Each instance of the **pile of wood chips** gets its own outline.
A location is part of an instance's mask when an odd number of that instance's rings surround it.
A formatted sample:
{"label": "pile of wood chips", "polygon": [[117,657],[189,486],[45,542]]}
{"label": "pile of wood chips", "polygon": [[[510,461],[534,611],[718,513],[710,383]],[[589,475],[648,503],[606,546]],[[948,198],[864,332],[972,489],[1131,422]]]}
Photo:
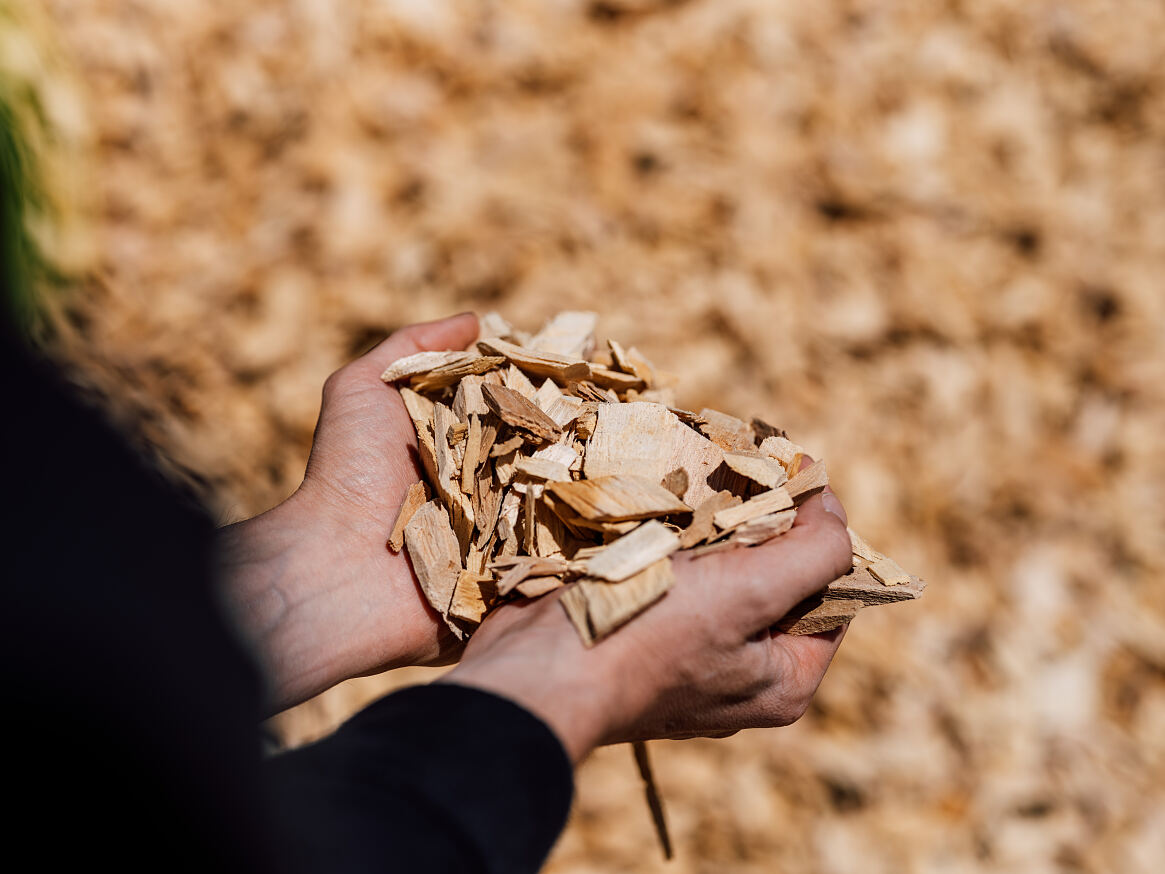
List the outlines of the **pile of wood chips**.
{"label": "pile of wood chips", "polygon": [[[828,485],[824,461],[812,461],[783,431],[755,418],[749,423],[713,409],[689,412],[675,407],[670,381],[637,351],[609,339],[606,355],[595,349],[596,313],[563,311],[531,337],[492,314],[482,321],[482,338],[468,351],[421,352],[397,361],[381,375],[385,383],[397,384],[417,433],[419,452],[427,480],[411,486],[389,540],[394,551],[406,546],[425,595],[459,639],[470,636],[490,610],[511,599],[538,597],[571,583],[561,599],[584,643],[594,645],[662,597],[674,582],[669,556],[683,549],[698,554],[765,543],[791,529],[799,505]],[[788,634],[807,634],[831,630],[850,620],[862,607],[917,598],[925,585],[851,531],[853,570],[795,608],[777,627]]]}

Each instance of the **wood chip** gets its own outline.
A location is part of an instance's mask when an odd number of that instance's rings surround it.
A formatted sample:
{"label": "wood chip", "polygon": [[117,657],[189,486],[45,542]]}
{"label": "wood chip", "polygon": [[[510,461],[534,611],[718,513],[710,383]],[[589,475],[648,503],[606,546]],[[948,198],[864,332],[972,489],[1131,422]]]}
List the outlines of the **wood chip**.
{"label": "wood chip", "polygon": [[754,519],[793,507],[793,501],[784,487],[779,487],[761,494],[737,506],[726,508],[715,513],[714,520],[716,526],[721,532],[730,531]]}
{"label": "wood chip", "polygon": [[512,559],[493,562],[491,566],[502,574],[497,579],[497,592],[499,596],[507,595],[526,579],[537,576],[559,575],[567,571],[568,563],[560,557],[519,556]]}
{"label": "wood chip", "polygon": [[863,606],[861,601],[853,600],[824,600],[816,597],[800,603],[776,624],[777,629],[782,632],[794,635],[801,635],[830,632],[850,621]]}
{"label": "wood chip", "polygon": [[754,417],[751,421],[750,425],[754,436],[755,443],[760,446],[764,440],[770,437],[788,438],[784,430],[771,425],[758,417]]}
{"label": "wood chip", "polygon": [[429,500],[428,488],[424,482],[414,482],[408,489],[388,540],[389,548],[395,553],[399,552],[404,544],[404,532],[407,525],[417,510]]}
{"label": "wood chip", "polygon": [[689,477],[689,485],[682,499],[691,508],[716,492],[708,485],[708,475],[723,462],[723,451],[713,443],[683,424],[663,405],[637,402],[628,404],[600,404],[594,431],[587,444],[583,467],[584,475],[588,479],[617,474],[639,475],[659,482],[665,475],[678,468],[684,469]]}
{"label": "wood chip", "polygon": [[733,416],[714,410],[706,408],[700,411],[698,427],[701,432],[722,449],[729,451],[749,451],[755,448],[752,430],[746,422]]}
{"label": "wood chip", "polygon": [[386,383],[390,383],[409,378],[426,373],[440,367],[465,361],[479,357],[463,351],[422,351],[401,358],[391,364],[382,372],[380,379]]}
{"label": "wood chip", "polygon": [[479,625],[488,610],[490,603],[496,595],[496,585],[492,575],[479,574],[469,570],[460,570],[449,606],[449,617],[472,627]]}
{"label": "wood chip", "polygon": [[852,528],[848,528],[851,544],[852,553],[855,558],[863,560],[867,562],[875,562],[880,560],[885,557],[872,547],[859,535]]}
{"label": "wood chip", "polygon": [[549,459],[532,457],[519,457],[515,464],[517,471],[528,478],[540,481],[559,482],[570,482],[571,476],[568,467],[560,462]]}
{"label": "wood chip", "polygon": [[502,442],[496,443],[491,447],[489,455],[493,458],[498,458],[515,452],[523,446],[526,442],[525,438],[520,435],[514,435]]}
{"label": "wood chip", "polygon": [[731,539],[734,544],[745,546],[755,546],[766,542],[790,530],[796,518],[796,510],[785,510],[756,518],[741,525],[733,531]]}
{"label": "wood chip", "polygon": [[650,388],[655,381],[654,368],[648,360],[634,347],[628,350],[616,341],[608,339],[608,344],[612,357],[614,367],[622,372],[633,375]]}
{"label": "wood chip", "polygon": [[735,452],[725,452],[724,463],[732,472],[749,480],[767,489],[772,489],[785,483],[788,478],[784,468],[778,460],[752,452],[745,453]]}
{"label": "wood chip", "polygon": [[828,484],[828,477],[824,460],[817,460],[791,477],[784,487],[794,502],[798,504],[818,493]]}
{"label": "wood chip", "polygon": [[886,586],[874,577],[865,569],[856,569],[851,572],[830,583],[823,592],[823,597],[835,599],[856,599],[868,606],[880,605],[915,599],[920,596],[925,588],[925,582],[916,577],[910,577],[909,583],[893,586]]}
{"label": "wood chip", "polygon": [[482,395],[481,387],[484,379],[479,375],[468,375],[459,381],[453,404],[453,410],[459,420],[468,421],[470,416],[475,415],[485,417],[489,411]]}
{"label": "wood chip", "polygon": [[675,582],[670,559],[665,558],[652,563],[642,570],[621,582],[613,583],[584,579],[578,584],[585,591],[590,628],[595,642],[604,638],[640,613],[664,595]]}
{"label": "wood chip", "polygon": [[775,435],[764,438],[759,447],[761,452],[780,461],[790,476],[794,475],[799,469],[793,465],[806,454],[803,448],[785,437]]}
{"label": "wood chip", "polygon": [[638,573],[650,565],[668,556],[679,548],[679,537],[658,521],[653,520],[644,523],[591,557],[587,562],[587,575],[615,582],[620,582]]}
{"label": "wood chip", "polygon": [[505,372],[502,385],[520,394],[524,397],[532,401],[537,393],[537,389],[527,375],[520,369],[511,364]]}
{"label": "wood chip", "polygon": [[589,359],[595,351],[595,331],[598,319],[597,313],[586,311],[563,311],[548,320],[538,333],[534,335],[526,345],[529,350],[555,354],[574,359]]}
{"label": "wood chip", "polygon": [[535,598],[539,597],[564,586],[565,584],[561,577],[554,576],[537,576],[527,578],[517,585],[515,591],[524,598]]}
{"label": "wood chip", "polygon": [[482,429],[480,417],[472,414],[469,421],[469,425],[461,468],[461,478],[460,485],[464,494],[471,495],[476,487],[477,475],[482,438]]}
{"label": "wood chip", "polygon": [[467,358],[448,363],[424,373],[411,377],[409,381],[411,387],[419,391],[429,391],[453,385],[466,376],[481,374],[494,369],[506,361],[501,356],[477,356],[466,353]]}
{"label": "wood chip", "polygon": [[423,592],[431,606],[444,617],[448,612],[450,601],[461,570],[461,555],[457,538],[450,523],[449,515],[443,506],[436,501],[430,501],[416,511],[405,528],[405,542],[411,562]]}
{"label": "wood chip", "polygon": [[714,535],[716,531],[714,520],[715,513],[728,508],[742,503],[742,499],[725,490],[712,495],[695,508],[691,522],[680,535],[682,549],[691,549]]}
{"label": "wood chip", "polygon": [[908,585],[912,579],[898,564],[888,557],[884,557],[870,564],[867,569],[872,576],[886,586]]}
{"label": "wood chip", "polygon": [[528,373],[551,377],[562,383],[590,379],[590,365],[581,358],[523,348],[503,340],[494,338],[487,340],[479,340],[477,346],[486,355],[502,356],[515,366]]}
{"label": "wood chip", "polygon": [[662,486],[644,477],[625,474],[617,474],[572,482],[566,481],[553,483],[547,487],[557,497],[564,501],[584,519],[601,522],[615,522],[646,519],[678,513],[691,512],[691,508]]}
{"label": "wood chip", "polygon": [[600,388],[611,389],[618,393],[646,388],[645,382],[637,376],[606,368],[596,364],[591,364],[591,381]]}
{"label": "wood chip", "polygon": [[562,429],[539,408],[529,400],[511,389],[486,384],[481,388],[486,403],[497,416],[516,431],[524,435],[528,435],[537,442],[555,440],[563,434]]}

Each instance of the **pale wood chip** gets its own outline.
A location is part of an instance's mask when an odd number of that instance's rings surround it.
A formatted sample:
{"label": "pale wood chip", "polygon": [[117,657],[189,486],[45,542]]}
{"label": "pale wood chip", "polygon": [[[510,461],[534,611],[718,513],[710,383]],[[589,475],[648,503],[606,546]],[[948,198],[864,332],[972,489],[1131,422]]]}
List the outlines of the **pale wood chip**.
{"label": "pale wood chip", "polygon": [[784,487],[797,505],[820,491],[828,484],[828,477],[824,460],[817,460],[791,477]]}
{"label": "pale wood chip", "polygon": [[470,630],[480,624],[488,610],[491,602],[496,596],[496,585],[492,575],[481,574],[468,570],[463,570],[459,573],[449,607],[449,617],[469,626]]}
{"label": "pale wood chip", "polygon": [[584,519],[601,522],[617,522],[650,518],[678,513],[691,512],[691,508],[662,486],[644,477],[625,474],[617,474],[572,482],[566,481],[552,483],[547,487],[554,495],[564,501]]}
{"label": "pale wood chip", "polygon": [[563,397],[563,393],[552,379],[547,378],[543,381],[542,385],[538,387],[534,395],[531,399],[539,408],[546,412],[554,405],[557,400]]}
{"label": "pale wood chip", "polygon": [[482,435],[481,418],[477,415],[472,415],[470,419],[461,468],[461,488],[464,493],[471,495],[476,487],[477,479],[476,471],[479,463]]}
{"label": "pale wood chip", "polygon": [[497,582],[497,592],[499,597],[507,595],[525,580],[531,577],[560,575],[566,572],[568,567],[567,563],[562,557],[539,557],[526,555],[491,562],[491,567],[500,573]]}
{"label": "pale wood chip", "polygon": [[445,505],[450,514],[454,530],[461,548],[461,555],[465,555],[472,537],[474,522],[472,502],[460,489],[460,468],[449,445],[448,432],[457,422],[452,410],[443,404],[437,403],[434,407],[434,443],[436,458],[436,476],[433,483],[437,495]]}
{"label": "pale wood chip", "polygon": [[614,583],[585,579],[578,584],[585,589],[590,627],[595,641],[601,640],[629,621],[663,596],[675,582],[670,559],[664,558],[649,565],[644,569],[620,582]]}
{"label": "pale wood chip", "polygon": [[421,351],[397,360],[389,365],[382,373],[380,377],[382,381],[389,383],[423,374],[442,366],[470,360],[477,357],[465,351]]}
{"label": "pale wood chip", "polygon": [[578,450],[572,445],[560,442],[545,444],[531,453],[531,458],[547,460],[561,465],[569,470],[576,465],[579,460]]}
{"label": "pale wood chip", "polygon": [[520,435],[514,435],[499,443],[494,443],[489,452],[490,457],[497,458],[508,455],[518,450],[524,446],[526,442],[525,438]]}
{"label": "pale wood chip", "polygon": [[546,353],[550,353],[576,359],[589,359],[595,350],[595,339],[594,334],[598,319],[598,313],[587,311],[563,311],[552,317],[526,344],[527,349]]}
{"label": "pale wood chip", "polygon": [[859,568],[831,582],[822,593],[826,599],[856,599],[867,605],[872,606],[914,599],[918,598],[925,588],[925,582],[916,577],[911,577],[909,583],[895,586],[886,586],[871,575],[868,570]]}
{"label": "pale wood chip", "polygon": [[597,420],[599,404],[592,402],[583,402],[583,406],[575,422],[575,429],[577,434],[581,439],[586,440],[591,437],[597,424]]}
{"label": "pale wood chip", "polygon": [[475,415],[485,417],[489,411],[482,395],[481,388],[484,381],[481,375],[467,375],[458,384],[452,408],[460,421],[468,421],[470,416]]}
{"label": "pale wood chip", "polygon": [[454,421],[449,428],[446,436],[449,447],[454,449],[458,448],[467,437],[468,429],[468,423],[464,421]]}
{"label": "pale wood chip", "polygon": [[466,376],[481,374],[495,369],[506,361],[502,356],[483,356],[466,353],[468,358],[446,364],[410,378],[410,385],[420,391],[431,391],[453,385]]}
{"label": "pale wood chip", "polygon": [[726,451],[747,451],[755,448],[752,431],[748,424],[742,420],[716,410],[705,408],[700,411],[699,416],[698,429],[714,443]]}
{"label": "pale wood chip", "polygon": [[585,403],[581,398],[560,394],[550,405],[544,409],[548,416],[560,427],[564,429],[576,421],[583,412]]}
{"label": "pale wood chip", "polygon": [[669,555],[679,548],[679,537],[658,521],[652,520],[642,524],[634,530],[610,544],[587,560],[587,575],[615,582],[622,581]]}
{"label": "pale wood chip", "polygon": [[863,606],[861,601],[853,600],[822,600],[817,596],[796,606],[776,624],[779,631],[794,635],[803,635],[827,632],[836,629],[851,620]]}
{"label": "pale wood chip", "polygon": [[912,578],[894,560],[887,557],[883,557],[871,563],[867,569],[872,576],[886,586],[896,586],[909,584]]}
{"label": "pale wood chip", "polygon": [[479,340],[477,346],[485,355],[499,355],[504,357],[514,365],[528,373],[551,377],[563,383],[572,381],[590,379],[590,368],[587,362],[577,357],[571,357],[524,348],[497,338],[486,340]]}
{"label": "pale wood chip", "polygon": [[490,540],[494,537],[499,514],[502,503],[502,489],[494,484],[492,473],[487,466],[480,472],[473,497],[474,505],[475,523],[478,531],[477,546],[484,551]]}
{"label": "pale wood chip", "polygon": [[615,340],[608,340],[608,346],[610,350],[614,367],[622,372],[633,375],[649,389],[654,381],[654,368],[648,360],[633,346],[629,351]]}
{"label": "pale wood chip", "polygon": [[742,503],[742,499],[725,490],[714,494],[698,505],[694,510],[691,523],[680,535],[682,549],[690,549],[711,537],[715,534],[714,516],[717,512]]}
{"label": "pale wood chip", "polygon": [[482,339],[497,338],[513,341],[517,339],[512,325],[496,311],[491,311],[479,318],[479,334]]}
{"label": "pale wood chip", "polygon": [[761,442],[759,449],[762,453],[778,459],[786,469],[787,475],[792,476],[800,469],[794,466],[806,454],[803,448],[785,437],[777,435],[767,437]]}
{"label": "pale wood chip", "polygon": [[785,470],[778,460],[752,452],[743,453],[737,452],[725,452],[725,464],[732,472],[768,489],[774,488],[785,483],[788,478]]}
{"label": "pale wood chip", "polygon": [[418,452],[426,475],[430,482],[435,482],[437,478],[436,452],[433,427],[434,403],[408,388],[401,388],[399,392],[406,409],[413,423],[418,443]]}
{"label": "pale wood chip", "polygon": [[689,485],[681,499],[691,508],[716,492],[707,483],[708,475],[722,463],[724,454],[720,448],[682,423],[665,407],[658,404],[637,402],[629,404],[600,404],[594,431],[587,443],[583,469],[586,479],[615,474],[629,474],[643,476],[657,482],[673,470],[682,468],[688,473]]}
{"label": "pale wood chip", "polygon": [[564,586],[564,581],[558,576],[535,576],[528,578],[517,585],[516,590],[519,595],[528,598],[535,598],[539,597]]}
{"label": "pale wood chip", "polygon": [[515,464],[517,471],[527,477],[535,480],[549,482],[570,482],[571,476],[568,467],[560,462],[548,459],[530,456],[517,458]]}
{"label": "pale wood chip", "polygon": [[388,540],[389,547],[395,554],[400,551],[404,543],[404,532],[407,525],[417,510],[429,500],[428,488],[424,482],[416,482],[409,486]]}
{"label": "pale wood chip", "polygon": [[640,390],[645,388],[645,382],[637,376],[614,370],[591,363],[591,381],[600,388],[611,389],[619,393],[631,390]]}
{"label": "pale wood chip", "polygon": [[730,531],[754,519],[791,508],[793,501],[783,486],[760,494],[741,504],[718,511],[714,515],[715,526],[723,532]]}
{"label": "pale wood chip", "polygon": [[796,518],[796,510],[785,510],[756,518],[745,523],[733,530],[731,541],[735,544],[745,546],[753,546],[761,544],[790,530]]}
{"label": "pale wood chip", "polygon": [[537,390],[533,383],[525,373],[514,365],[510,365],[505,372],[503,385],[508,388],[519,393],[524,397],[532,401],[537,392]]}
{"label": "pale wood chip", "polygon": [[538,501],[535,506],[534,517],[534,546],[532,553],[540,557],[562,556],[568,543],[568,538],[564,524],[558,516],[552,511],[544,501]]}
{"label": "pale wood chip", "polygon": [[405,541],[413,568],[422,590],[431,606],[443,616],[447,616],[450,602],[461,568],[461,552],[446,509],[437,501],[430,501],[416,511],[405,528]]}
{"label": "pale wood chip", "polygon": [[513,390],[499,386],[487,385],[482,386],[483,396],[487,404],[494,413],[516,431],[524,435],[528,435],[538,442],[555,440],[563,434],[562,429],[539,408],[529,400]]}
{"label": "pale wood chip", "polygon": [[598,403],[619,403],[619,398],[612,390],[599,388],[593,381],[587,380],[583,381],[573,381],[567,384],[566,391],[575,396],[587,401]]}
{"label": "pale wood chip", "polygon": [[848,528],[851,544],[852,554],[857,559],[861,559],[867,562],[876,562],[886,557],[871,546],[858,534],[852,528]]}

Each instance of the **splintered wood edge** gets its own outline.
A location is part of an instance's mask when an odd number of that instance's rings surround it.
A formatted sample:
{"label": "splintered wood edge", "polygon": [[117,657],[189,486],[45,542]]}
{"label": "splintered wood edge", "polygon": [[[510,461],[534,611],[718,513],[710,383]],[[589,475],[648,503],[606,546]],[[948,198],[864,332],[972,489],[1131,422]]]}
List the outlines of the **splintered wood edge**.
{"label": "splintered wood edge", "polygon": [[389,547],[395,553],[399,553],[404,544],[404,533],[406,527],[418,509],[429,501],[429,494],[427,485],[421,480],[412,484],[407,491],[396,520],[388,540]]}

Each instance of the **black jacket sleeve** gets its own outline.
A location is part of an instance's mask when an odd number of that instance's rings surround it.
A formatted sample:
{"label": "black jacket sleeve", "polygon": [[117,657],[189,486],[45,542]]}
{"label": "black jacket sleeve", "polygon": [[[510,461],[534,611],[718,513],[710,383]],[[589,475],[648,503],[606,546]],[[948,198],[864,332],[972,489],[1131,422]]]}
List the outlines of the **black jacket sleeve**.
{"label": "black jacket sleeve", "polygon": [[515,872],[536,870],[563,825],[572,789],[570,766],[556,737],[540,721],[514,704],[486,693],[447,685],[414,689],[389,696],[361,712],[330,738],[264,763],[260,753],[261,684],[257,672],[220,611],[211,580],[213,530],[203,511],[179,496],[44,364],[5,337],[0,338],[0,368],[7,378],[8,415],[0,429],[5,509],[3,606],[0,612],[0,671],[7,699],[0,740],[7,754],[5,789],[17,803],[9,824],[10,854],[24,852],[42,868],[83,871],[105,861],[124,871],[261,872]]}
{"label": "black jacket sleeve", "polygon": [[311,871],[381,872],[394,871],[433,874],[537,872],[566,821],[572,793],[572,768],[560,742],[545,724],[517,704],[477,689],[440,683],[397,692],[369,706],[327,739],[275,758],[269,765],[273,787],[284,803],[279,806],[284,841]]}

